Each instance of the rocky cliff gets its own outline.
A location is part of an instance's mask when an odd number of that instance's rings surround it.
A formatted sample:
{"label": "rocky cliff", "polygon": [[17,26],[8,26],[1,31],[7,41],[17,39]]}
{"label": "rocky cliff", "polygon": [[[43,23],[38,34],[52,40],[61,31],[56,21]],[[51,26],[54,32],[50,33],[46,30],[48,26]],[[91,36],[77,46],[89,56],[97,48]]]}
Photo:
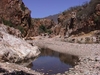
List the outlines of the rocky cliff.
{"label": "rocky cliff", "polygon": [[58,23],[54,28],[54,33],[55,35],[68,36],[68,37],[72,35],[77,35],[82,33],[86,34],[92,31],[99,30],[100,28],[100,24],[99,26],[100,22],[100,1],[98,0],[91,0],[88,4],[88,2],[84,4],[81,6],[72,7],[65,11],[61,13],[58,17]]}
{"label": "rocky cliff", "polygon": [[2,24],[7,25],[16,29],[19,29],[21,32],[21,37],[31,37],[35,36],[40,35],[43,33],[50,33],[51,35],[52,30],[52,28],[51,30],[52,26],[55,26],[55,22],[54,24],[53,20],[49,19],[31,19],[30,13],[32,12],[26,7],[22,1],[23,0],[0,0],[0,23],[4,23]]}
{"label": "rocky cliff", "polygon": [[32,25],[27,35],[29,37],[37,36],[47,33],[47,34],[51,34],[53,32],[52,29],[56,24],[52,19],[46,19],[42,18],[44,19],[32,19],[31,21]]}
{"label": "rocky cliff", "polygon": [[21,1],[23,0],[0,0],[0,22],[11,27],[13,27],[19,29],[23,35],[24,37],[26,35],[29,28],[31,24],[31,19],[30,15],[31,11],[26,7],[25,6],[23,2]]}
{"label": "rocky cliff", "polygon": [[[23,2],[21,1],[23,0],[1,0],[0,3],[1,7],[0,5],[0,22],[11,27],[13,27],[20,30],[22,34],[20,35],[24,37],[26,36],[27,37],[31,37],[41,35],[45,33],[50,34],[54,36],[59,35],[62,37],[66,36],[68,37],[72,35],[77,35],[82,33],[86,33],[85,34],[95,30],[99,30],[100,28],[99,23],[100,25],[100,1],[98,0],[92,0],[88,3],[84,4],[81,6],[72,7],[65,11],[60,14],[59,14],[58,18],[58,22],[57,24],[51,19],[44,19],[46,18],[40,19],[31,19],[30,15],[31,11],[26,7],[25,6]],[[12,35],[13,34],[15,33],[11,31],[13,30],[10,30]]]}

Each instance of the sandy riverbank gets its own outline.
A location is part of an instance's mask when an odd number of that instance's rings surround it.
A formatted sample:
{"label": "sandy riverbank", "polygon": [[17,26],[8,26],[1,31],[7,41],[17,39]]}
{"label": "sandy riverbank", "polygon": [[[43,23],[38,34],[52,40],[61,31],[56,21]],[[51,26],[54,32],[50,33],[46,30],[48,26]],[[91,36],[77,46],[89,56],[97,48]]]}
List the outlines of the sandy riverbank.
{"label": "sandy riverbank", "polygon": [[91,56],[96,54],[100,55],[100,44],[84,44],[70,43],[61,41],[56,39],[50,38],[43,38],[41,39],[30,41],[27,42],[33,43],[33,44],[38,46],[42,48],[48,48],[53,50],[56,51],[68,54],[79,56]]}

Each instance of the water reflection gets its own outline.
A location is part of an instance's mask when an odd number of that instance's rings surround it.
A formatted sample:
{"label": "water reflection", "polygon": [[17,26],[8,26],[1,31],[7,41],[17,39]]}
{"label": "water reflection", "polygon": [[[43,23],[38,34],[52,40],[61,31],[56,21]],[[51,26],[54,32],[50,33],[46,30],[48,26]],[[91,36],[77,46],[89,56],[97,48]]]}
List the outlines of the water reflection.
{"label": "water reflection", "polygon": [[33,61],[32,65],[33,63],[32,69],[40,72],[43,72],[47,75],[49,75],[59,73],[63,73],[69,69],[70,68],[74,66],[76,64],[74,63],[78,61],[78,57],[70,55],[57,52],[54,51],[49,49],[43,49],[42,48],[41,53],[38,58],[34,61]]}
{"label": "water reflection", "polygon": [[56,57],[60,59],[60,61],[66,64],[70,64],[70,65],[74,66],[78,60],[78,57],[73,55],[66,54],[57,52],[49,49],[43,49],[42,48],[41,53],[39,57],[45,56]]}

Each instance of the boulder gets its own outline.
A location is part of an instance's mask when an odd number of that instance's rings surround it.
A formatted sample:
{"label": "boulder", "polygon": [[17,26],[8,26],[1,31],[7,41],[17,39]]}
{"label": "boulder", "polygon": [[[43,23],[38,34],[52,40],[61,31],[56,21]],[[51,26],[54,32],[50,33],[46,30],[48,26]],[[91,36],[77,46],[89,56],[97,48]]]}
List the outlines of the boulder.
{"label": "boulder", "polygon": [[6,27],[2,28],[4,27],[0,27],[0,59],[4,60],[5,61],[13,62],[17,62],[22,60],[32,58],[36,56],[39,56],[37,55],[41,52],[39,52],[39,48],[36,46],[32,46],[23,40],[12,35],[8,34],[7,30],[4,28]]}
{"label": "boulder", "polygon": [[19,30],[12,27],[7,26],[2,24],[0,24],[0,27],[1,31],[5,31],[5,32],[15,36],[17,37],[21,37],[21,32]]}

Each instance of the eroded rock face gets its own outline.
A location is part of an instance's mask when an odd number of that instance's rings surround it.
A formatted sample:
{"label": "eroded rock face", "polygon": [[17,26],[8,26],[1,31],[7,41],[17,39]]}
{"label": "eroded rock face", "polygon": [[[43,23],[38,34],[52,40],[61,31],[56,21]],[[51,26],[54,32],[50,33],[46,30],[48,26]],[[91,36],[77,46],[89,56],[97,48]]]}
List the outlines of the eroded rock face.
{"label": "eroded rock face", "polygon": [[17,37],[21,37],[21,32],[19,30],[12,27],[6,26],[2,24],[0,24],[0,30],[10,34],[16,36]]}
{"label": "eroded rock face", "polygon": [[40,35],[46,33],[51,34],[52,32],[52,27],[56,26],[55,25],[54,21],[50,19],[32,19],[32,24],[31,28],[28,33],[27,36],[31,37]]}
{"label": "eroded rock face", "polygon": [[25,59],[32,58],[36,56],[40,53],[38,47],[36,46],[32,46],[24,41],[24,40],[21,39],[9,34],[8,33],[5,27],[0,27],[0,59],[1,59],[5,61],[13,62],[17,62]]}
{"label": "eroded rock face", "polygon": [[54,25],[56,26],[52,28],[53,32],[53,34],[58,35],[59,35],[60,30],[61,28],[61,24],[57,24],[59,25]]}
{"label": "eroded rock face", "polygon": [[[60,27],[59,32],[57,32],[57,34],[63,36],[64,37],[65,36],[69,36],[70,37],[72,35],[77,35],[83,32],[86,34],[91,32],[92,31],[99,30],[100,28],[100,7],[99,0],[96,2],[98,3],[94,3],[95,1],[94,2],[93,0],[94,6],[90,0],[90,3],[88,5],[84,5],[80,7],[81,6],[77,7],[74,7],[67,11],[65,11],[58,16],[58,27],[59,25],[60,23]],[[90,5],[93,5],[93,8],[90,7]],[[54,31],[58,30],[57,29],[57,27],[56,27]],[[87,10],[89,12],[84,12]],[[56,33],[56,32],[54,33],[55,35]]]}
{"label": "eroded rock face", "polygon": [[23,36],[27,34],[27,31],[31,24],[31,19],[30,15],[31,11],[26,7],[25,6],[23,2],[21,1],[23,0],[0,0],[0,22],[5,24],[6,25],[19,29],[24,35]]}

